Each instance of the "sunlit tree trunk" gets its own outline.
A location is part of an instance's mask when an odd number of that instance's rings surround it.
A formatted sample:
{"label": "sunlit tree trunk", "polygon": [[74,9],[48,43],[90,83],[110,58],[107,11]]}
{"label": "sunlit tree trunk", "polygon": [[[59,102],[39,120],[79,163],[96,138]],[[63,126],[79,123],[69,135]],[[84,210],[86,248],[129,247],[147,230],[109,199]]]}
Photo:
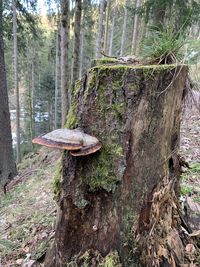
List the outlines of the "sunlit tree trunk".
{"label": "sunlit tree trunk", "polygon": [[16,4],[16,0],[13,0],[12,2],[13,14],[13,42],[14,52],[13,56],[14,60],[14,85],[16,101],[16,141],[17,139],[16,146],[16,157],[17,163],[20,163],[21,161],[20,142],[20,111],[19,96],[18,77],[18,60],[17,41],[17,19]]}
{"label": "sunlit tree trunk", "polygon": [[64,126],[66,118],[66,116],[68,108],[68,97],[69,81],[68,72],[69,74],[68,59],[69,37],[69,26],[70,28],[69,19],[69,15],[70,17],[69,10],[69,0],[61,0],[61,89],[62,117],[62,126]]}
{"label": "sunlit tree trunk", "polygon": [[105,0],[101,0],[100,3],[99,15],[98,26],[97,34],[96,45],[96,58],[100,58],[101,57],[101,53],[100,53],[103,47],[103,39],[104,27],[103,22],[104,24],[104,14],[106,5],[106,1]]}
{"label": "sunlit tree trunk", "polygon": [[75,13],[75,19],[74,38],[74,45],[73,54],[72,77],[72,86],[79,77],[80,65],[80,58],[81,40],[81,21],[82,5],[81,0],[76,0]]}
{"label": "sunlit tree trunk", "polygon": [[8,102],[8,95],[7,88],[6,75],[4,55],[3,35],[2,14],[3,9],[2,6],[2,0],[0,0],[0,186],[4,188],[4,192],[5,191],[5,187],[9,180],[13,178],[13,177],[16,173],[16,169],[14,160],[13,156],[12,143],[12,138],[11,131],[10,118]]}
{"label": "sunlit tree trunk", "polygon": [[122,32],[121,43],[120,56],[122,56],[124,52],[124,47],[126,35],[127,22],[128,12],[128,7],[127,9],[128,4],[128,0],[126,0],[125,3],[124,19],[123,24]]}

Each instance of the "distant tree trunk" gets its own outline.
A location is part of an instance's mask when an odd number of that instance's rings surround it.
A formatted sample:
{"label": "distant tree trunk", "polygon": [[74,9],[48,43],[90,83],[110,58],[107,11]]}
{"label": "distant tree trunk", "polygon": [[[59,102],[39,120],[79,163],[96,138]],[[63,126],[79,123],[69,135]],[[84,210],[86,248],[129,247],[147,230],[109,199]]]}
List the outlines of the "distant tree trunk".
{"label": "distant tree trunk", "polygon": [[2,4],[2,0],[0,0],[0,186],[4,188],[5,191],[5,185],[13,178],[16,173],[16,169],[13,155],[12,142],[11,128],[10,121],[10,116],[8,102],[8,97],[6,77],[5,63],[4,56],[3,33],[2,15],[3,9]]}
{"label": "distant tree trunk", "polygon": [[57,129],[58,127],[58,93],[59,89],[60,67],[60,63],[59,59],[60,55],[60,42],[59,29],[57,30],[56,41],[56,56],[55,73],[55,106],[54,113],[55,111],[54,118],[54,129]]}
{"label": "distant tree trunk", "polygon": [[[139,19],[139,15],[136,13],[134,17],[134,23],[133,32],[132,41],[131,52],[132,54],[136,54],[138,43],[139,45],[139,26],[140,22]],[[136,0],[136,4],[135,5],[136,9],[141,6],[141,2],[143,1],[139,0]]]}
{"label": "distant tree trunk", "polygon": [[101,0],[100,2],[99,13],[98,28],[97,32],[96,47],[96,58],[100,58],[101,57],[101,53],[100,53],[103,47],[103,41],[104,25],[104,21],[106,2],[105,0]]}
{"label": "distant tree trunk", "polygon": [[68,109],[69,99],[69,74],[68,59],[69,39],[69,26],[70,28],[69,19],[69,15],[70,17],[69,10],[69,0],[61,0],[61,91],[62,111],[62,126],[64,126]]}
{"label": "distant tree trunk", "polygon": [[[83,61],[83,52],[84,38],[84,34],[85,33],[81,32],[80,43],[80,62],[79,75],[79,79],[81,79],[82,75]],[[82,30],[83,32],[83,27]]]}
{"label": "distant tree trunk", "polygon": [[13,14],[13,43],[14,51],[13,55],[14,61],[14,83],[16,102],[16,141],[17,139],[16,146],[16,159],[17,163],[20,163],[21,161],[20,142],[20,109],[19,96],[18,77],[18,60],[17,41],[17,19],[16,4],[16,0],[13,0],[12,2]]}
{"label": "distant tree trunk", "polygon": [[111,0],[107,0],[106,11],[106,17],[105,28],[104,41],[104,45],[103,49],[105,54],[108,54],[108,42],[109,26],[110,15],[111,7]]}
{"label": "distant tree trunk", "polygon": [[35,51],[34,53],[35,49],[33,48],[32,47],[33,51],[31,67],[31,103],[32,101],[31,106],[31,117],[32,115],[31,119],[32,123],[31,121],[31,133],[32,131],[31,135],[32,137],[35,136],[35,114],[36,116],[35,107],[35,59],[34,61],[35,55]]}
{"label": "distant tree trunk", "polygon": [[73,61],[72,70],[73,68],[72,77],[72,85],[74,85],[76,80],[79,78],[80,64],[80,58],[81,40],[81,24],[82,6],[82,0],[76,0],[75,11],[75,18],[74,37],[74,42],[73,57]]}
{"label": "distant tree trunk", "polygon": [[[180,129],[180,119],[184,85],[187,73],[187,67],[181,66],[136,66],[107,65],[92,68],[76,88],[66,125],[69,128],[81,127],[84,132],[97,137],[102,143],[102,149],[98,152],[88,156],[72,157],[68,151],[63,154],[60,184],[57,187],[58,204],[57,221],[54,245],[47,255],[45,264],[49,267],[72,266],[82,267],[87,266],[109,266],[136,267],[141,266],[136,251],[140,252],[142,266],[151,267],[170,266],[170,261],[177,256],[181,265],[184,261],[184,255],[178,254],[176,249],[185,245],[179,235],[182,227],[179,212],[178,187],[180,176],[180,163],[178,153]],[[173,243],[180,245],[174,249]]]}
{"label": "distant tree trunk", "polygon": [[30,81],[29,79],[28,84],[28,104],[27,102],[29,113],[29,118],[30,122],[29,127],[30,138],[30,142],[33,149],[33,145],[32,142],[31,142],[34,136],[33,133],[33,116],[32,101],[32,91]]}
{"label": "distant tree trunk", "polygon": [[123,24],[122,33],[121,42],[120,55],[121,57],[124,53],[124,47],[126,35],[127,22],[128,12],[128,7],[127,9],[128,4],[128,0],[126,0],[125,3],[124,19]]}
{"label": "distant tree trunk", "polygon": [[110,34],[109,49],[109,53],[108,53],[110,57],[112,54],[113,42],[114,32],[115,26],[116,8],[117,10],[116,6],[114,6],[112,18],[112,22]]}

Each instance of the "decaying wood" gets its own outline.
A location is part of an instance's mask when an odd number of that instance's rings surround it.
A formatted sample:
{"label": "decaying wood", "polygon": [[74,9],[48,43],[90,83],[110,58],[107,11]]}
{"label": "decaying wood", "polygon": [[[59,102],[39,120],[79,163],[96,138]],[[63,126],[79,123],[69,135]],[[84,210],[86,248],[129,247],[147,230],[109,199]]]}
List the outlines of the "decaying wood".
{"label": "decaying wood", "polygon": [[188,233],[187,225],[181,216],[179,200],[179,181],[181,170],[181,163],[178,154],[180,118],[184,85],[187,74],[187,67],[171,65],[167,66],[154,66],[124,65],[102,65],[92,68],[80,83],[75,84],[72,103],[68,116],[66,125],[69,129],[79,127],[89,134],[98,138],[102,144],[102,148],[99,152],[86,157],[73,157],[68,153],[64,153],[62,165],[62,178],[60,182],[56,232],[55,241],[46,258],[46,266],[121,266],[125,267],[180,266],[184,261],[184,250],[187,244],[191,243],[192,237],[183,233],[183,227]]}

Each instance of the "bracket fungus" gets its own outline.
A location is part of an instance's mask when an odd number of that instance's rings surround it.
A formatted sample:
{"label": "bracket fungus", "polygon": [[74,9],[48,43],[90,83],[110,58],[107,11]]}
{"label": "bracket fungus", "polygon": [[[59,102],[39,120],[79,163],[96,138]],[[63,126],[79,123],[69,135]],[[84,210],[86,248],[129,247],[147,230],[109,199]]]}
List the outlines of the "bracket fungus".
{"label": "bracket fungus", "polygon": [[102,145],[101,144],[97,138],[89,135],[77,129],[73,130],[67,129],[58,129],[44,135],[41,135],[37,137],[32,140],[32,143],[37,144],[43,145],[48,147],[61,149],[68,150],[69,150],[71,155],[74,156],[83,156],[88,155],[94,153],[100,149]]}

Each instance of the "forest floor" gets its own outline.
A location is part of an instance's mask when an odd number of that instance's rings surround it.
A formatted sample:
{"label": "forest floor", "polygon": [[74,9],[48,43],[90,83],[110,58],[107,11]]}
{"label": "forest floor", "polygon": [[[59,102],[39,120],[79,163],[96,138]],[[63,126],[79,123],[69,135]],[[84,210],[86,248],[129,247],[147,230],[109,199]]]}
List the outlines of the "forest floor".
{"label": "forest floor", "polygon": [[[25,157],[19,167],[19,175],[9,184],[7,195],[0,195],[0,267],[13,267],[17,266],[30,267],[37,260],[42,258],[46,251],[48,245],[54,236],[56,205],[55,201],[53,200],[52,177],[55,170],[57,161],[60,156],[60,152],[43,148],[38,151],[39,152],[29,154]],[[33,266],[40,266],[39,262],[38,264]]]}
{"label": "forest floor", "polygon": [[[0,195],[0,267],[13,267],[17,266],[28,267],[32,266],[37,259],[42,260],[48,246],[54,236],[56,204],[53,198],[52,177],[56,167],[56,163],[60,156],[60,152],[42,148],[36,153],[31,153],[24,158],[22,163],[19,167],[19,173],[9,186],[7,195]],[[182,181],[181,192],[182,196],[189,206],[190,211],[195,212],[195,216],[199,214],[198,219],[195,223],[194,228],[199,229],[200,217],[200,190],[199,186],[200,182],[200,116],[195,112],[189,112],[183,117],[181,128],[181,153],[189,163],[191,167],[182,177]],[[39,262],[33,266],[42,266]]]}

